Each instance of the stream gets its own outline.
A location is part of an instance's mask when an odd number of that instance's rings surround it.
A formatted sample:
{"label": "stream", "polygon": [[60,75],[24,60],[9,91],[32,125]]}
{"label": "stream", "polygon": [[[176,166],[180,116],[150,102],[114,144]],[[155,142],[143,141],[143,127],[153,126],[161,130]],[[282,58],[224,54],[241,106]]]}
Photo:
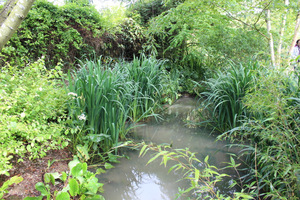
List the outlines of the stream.
{"label": "stream", "polygon": [[[104,193],[102,194],[106,200],[171,200],[175,199],[178,192],[178,188],[183,188],[187,189],[189,186],[187,180],[177,181],[183,177],[180,171],[172,172],[168,173],[170,165],[166,167],[160,164],[160,159],[146,165],[153,155],[150,151],[143,157],[139,157],[139,151],[127,149],[124,153],[128,157],[119,159],[120,163],[114,164],[114,168],[99,176],[100,182],[104,183]],[[145,141],[147,143],[161,144],[164,143],[172,144],[172,148],[189,148],[191,152],[197,152],[197,158],[203,161],[206,156],[209,155],[209,164],[219,167],[225,167],[224,163],[229,161],[228,150],[225,146],[226,142],[215,141],[215,137],[211,135],[209,130],[201,128],[188,128],[183,121],[189,113],[196,107],[197,103],[195,99],[188,97],[182,97],[171,106],[166,109],[163,115],[163,120],[160,122],[154,121],[148,122],[143,126],[139,126],[134,129],[131,136],[135,142]],[[222,194],[232,194],[237,189],[233,188],[229,189],[229,185],[233,182],[229,177],[215,188]],[[184,200],[189,199],[186,195],[177,199]],[[226,171],[227,174],[235,174],[231,171]]]}

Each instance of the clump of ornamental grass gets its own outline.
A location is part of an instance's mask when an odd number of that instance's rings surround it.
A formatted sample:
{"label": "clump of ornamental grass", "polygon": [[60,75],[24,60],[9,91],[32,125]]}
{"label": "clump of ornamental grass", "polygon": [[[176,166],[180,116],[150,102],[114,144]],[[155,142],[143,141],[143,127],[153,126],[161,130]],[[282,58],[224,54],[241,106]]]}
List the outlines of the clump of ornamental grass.
{"label": "clump of ornamental grass", "polygon": [[209,124],[219,131],[223,131],[239,126],[244,118],[247,114],[247,110],[242,100],[246,93],[246,91],[254,85],[259,74],[260,67],[257,62],[249,62],[244,64],[239,64],[231,63],[228,69],[223,71],[219,71],[211,78],[203,82],[206,86],[207,90],[199,94],[202,99],[202,105],[201,112],[208,113],[207,118],[203,123]]}
{"label": "clump of ornamental grass", "polygon": [[120,62],[113,65],[109,65],[101,63],[101,58],[94,60],[81,61],[80,69],[72,74],[69,73],[69,84],[68,89],[73,98],[69,103],[69,114],[73,120],[72,125],[76,130],[72,129],[71,134],[73,149],[82,152],[86,155],[86,159],[89,159],[88,154],[95,154],[99,155],[102,152],[106,152],[120,144],[120,140],[126,139],[126,135],[131,128],[133,124],[149,116],[158,116],[154,113],[159,106],[161,98],[161,94],[163,87],[162,83],[163,69],[163,62],[152,58],[148,58],[144,55],[139,58],[135,58],[132,62]]}

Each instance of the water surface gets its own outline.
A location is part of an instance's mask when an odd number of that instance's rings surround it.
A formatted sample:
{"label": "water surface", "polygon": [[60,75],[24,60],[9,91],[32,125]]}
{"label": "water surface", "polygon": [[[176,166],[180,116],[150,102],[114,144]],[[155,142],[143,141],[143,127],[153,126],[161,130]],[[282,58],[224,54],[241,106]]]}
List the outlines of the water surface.
{"label": "water surface", "polygon": [[[160,160],[146,165],[152,156],[150,152],[143,157],[139,157],[139,151],[129,150],[125,152],[129,159],[125,158],[120,159],[120,163],[114,165],[115,168],[108,170],[106,174],[101,175],[100,181],[104,183],[104,196],[106,200],[171,200],[175,199],[178,192],[178,188],[188,188],[187,181],[177,181],[182,178],[181,172],[172,172],[168,173],[168,169],[160,164]],[[167,108],[163,117],[165,119],[160,122],[153,121],[149,122],[143,126],[136,127],[133,131],[132,137],[137,141],[144,141],[147,143],[151,142],[157,144],[167,143],[172,145],[173,148],[184,148],[188,147],[192,152],[197,152],[198,158],[202,160],[209,154],[209,163],[219,167],[224,166],[224,162],[228,161],[227,149],[224,142],[216,142],[215,137],[211,136],[210,131],[203,129],[186,127],[183,121],[189,112],[195,108],[197,101],[191,98],[183,97],[173,105]],[[229,190],[228,187],[233,180],[227,179],[217,189],[224,193],[232,193],[233,189]],[[178,199],[187,199],[187,197],[182,197]]]}

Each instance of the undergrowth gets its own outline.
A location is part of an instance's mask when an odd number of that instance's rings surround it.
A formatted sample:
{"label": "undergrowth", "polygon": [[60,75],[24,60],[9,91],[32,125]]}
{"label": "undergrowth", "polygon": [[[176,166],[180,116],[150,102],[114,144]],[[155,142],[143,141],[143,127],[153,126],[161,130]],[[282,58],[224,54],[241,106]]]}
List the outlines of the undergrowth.
{"label": "undergrowth", "polygon": [[0,174],[4,174],[9,175],[8,171],[12,166],[10,162],[13,157],[18,158],[18,161],[22,161],[22,157],[26,155],[31,159],[33,159],[45,156],[47,151],[51,149],[58,149],[66,147],[68,144],[64,134],[65,128],[64,120],[66,116],[66,102],[68,98],[63,88],[57,86],[62,84],[59,80],[62,74],[59,66],[50,71],[46,70],[43,59],[26,66],[23,70],[12,66],[2,67],[0,73],[1,80],[0,83],[0,133]]}

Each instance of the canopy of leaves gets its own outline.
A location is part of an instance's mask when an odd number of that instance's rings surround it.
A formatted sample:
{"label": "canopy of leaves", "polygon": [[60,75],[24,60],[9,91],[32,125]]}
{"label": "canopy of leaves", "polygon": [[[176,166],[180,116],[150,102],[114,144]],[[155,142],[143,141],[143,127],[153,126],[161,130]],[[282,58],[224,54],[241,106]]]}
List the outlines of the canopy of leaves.
{"label": "canopy of leaves", "polygon": [[125,55],[131,58],[141,50],[144,37],[141,27],[127,19],[123,19],[122,24],[114,24],[114,26],[118,26],[117,31],[113,30],[111,25],[105,21],[103,16],[92,6],[79,6],[74,3],[69,3],[61,7],[55,5],[45,0],[40,0],[36,2],[21,26],[0,54],[0,64],[3,65],[7,62],[21,66],[29,62],[32,62],[43,56],[47,67],[55,66],[58,62],[62,61],[68,66],[75,63],[77,59],[93,55],[97,56],[101,55],[115,57],[120,57]]}

